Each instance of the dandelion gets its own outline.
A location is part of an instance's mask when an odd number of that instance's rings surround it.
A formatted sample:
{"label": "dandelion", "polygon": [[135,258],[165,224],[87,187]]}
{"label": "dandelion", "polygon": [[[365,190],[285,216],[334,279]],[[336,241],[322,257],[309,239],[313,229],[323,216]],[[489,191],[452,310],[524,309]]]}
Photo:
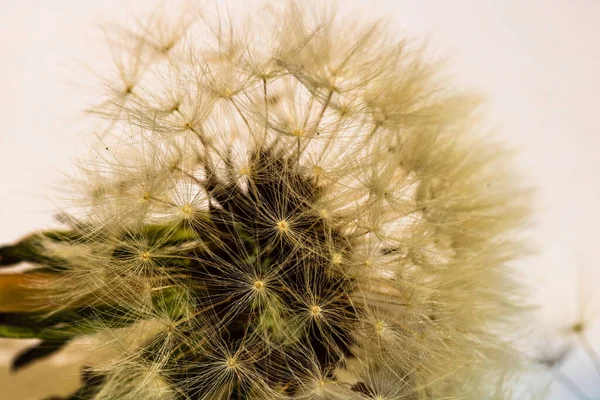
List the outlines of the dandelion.
{"label": "dandelion", "polygon": [[570,378],[562,369],[569,361],[577,350],[582,350],[600,378],[600,358],[589,338],[588,332],[593,328],[596,311],[592,306],[593,295],[585,285],[586,281],[579,268],[576,271],[577,279],[574,318],[570,317],[570,322],[566,323],[562,320],[560,329],[545,329],[554,335],[541,341],[537,345],[539,354],[535,354],[532,358],[534,362],[551,372],[554,380],[564,388],[573,398],[584,399],[590,399],[580,386],[581,380]]}
{"label": "dandelion", "polygon": [[[209,15],[206,10],[187,11],[171,20],[159,11],[147,22],[111,31],[110,40],[119,80],[106,79],[108,98],[90,110],[107,121],[100,146],[109,150],[82,166],[73,206],[62,213],[65,230],[35,233],[19,243],[1,248],[2,265],[28,261],[36,265],[32,272],[52,276],[37,289],[44,304],[34,311],[20,314],[1,327],[3,336],[28,335],[50,341],[60,336],[63,344],[77,337],[109,333],[120,350],[109,362],[90,363],[91,376],[70,399],[312,399],[319,400],[482,398],[502,395],[502,383],[511,370],[507,320],[519,309],[516,284],[511,277],[509,262],[520,255],[520,245],[510,237],[527,215],[525,195],[510,167],[508,152],[481,132],[476,97],[447,89],[433,65],[424,61],[422,52],[404,40],[397,40],[379,23],[355,23],[339,19],[331,7],[307,10],[290,1],[283,9],[267,8],[248,25]],[[34,353],[27,362],[48,354]]]}

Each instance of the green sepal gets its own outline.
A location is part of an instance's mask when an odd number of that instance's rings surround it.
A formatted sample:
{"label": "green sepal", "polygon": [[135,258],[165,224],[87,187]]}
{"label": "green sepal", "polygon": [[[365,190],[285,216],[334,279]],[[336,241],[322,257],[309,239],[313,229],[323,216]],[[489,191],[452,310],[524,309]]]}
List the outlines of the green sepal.
{"label": "green sepal", "polygon": [[65,339],[53,340],[45,340],[18,353],[11,361],[11,372],[16,372],[21,369],[22,369],[35,362],[55,354],[62,349],[63,349],[66,344],[69,343],[70,339],[66,338]]}
{"label": "green sepal", "polygon": [[68,339],[78,336],[95,333],[100,327],[123,328],[135,323],[137,319],[125,308],[105,305],[101,307],[88,307],[68,309],[53,313],[45,312],[14,312],[0,313],[0,337],[23,339],[34,338],[53,341]]}

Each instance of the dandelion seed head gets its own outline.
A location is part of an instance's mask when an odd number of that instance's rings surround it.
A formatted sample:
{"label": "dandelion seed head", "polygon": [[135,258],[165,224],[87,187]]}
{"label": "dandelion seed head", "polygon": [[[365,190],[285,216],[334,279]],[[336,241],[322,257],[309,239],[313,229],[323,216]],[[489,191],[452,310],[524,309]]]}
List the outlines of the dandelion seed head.
{"label": "dandelion seed head", "polygon": [[405,40],[398,40],[379,23],[370,24],[338,17],[331,6],[306,11],[303,5],[292,1],[265,9],[261,17],[244,22],[205,9],[178,13],[166,6],[146,21],[137,20],[108,34],[116,74],[102,81],[106,96],[90,112],[106,121],[99,153],[81,167],[81,177],[74,186],[73,210],[65,220],[69,232],[49,235],[35,245],[41,259],[60,275],[52,300],[61,310],[94,309],[90,331],[110,331],[111,343],[123,351],[99,370],[95,399],[312,399],[317,400],[429,398],[463,397],[466,384],[473,393],[488,393],[509,369],[502,361],[509,318],[518,308],[512,291],[517,286],[504,266],[520,254],[519,245],[509,237],[527,216],[527,206],[504,150],[480,133],[475,97],[456,93],[437,74],[437,66],[424,60],[422,52]]}

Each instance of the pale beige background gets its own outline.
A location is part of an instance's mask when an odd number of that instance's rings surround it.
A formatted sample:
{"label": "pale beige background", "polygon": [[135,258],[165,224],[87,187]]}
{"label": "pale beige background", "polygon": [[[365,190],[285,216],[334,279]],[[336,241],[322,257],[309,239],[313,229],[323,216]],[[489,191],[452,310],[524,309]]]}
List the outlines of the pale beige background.
{"label": "pale beige background", "polygon": [[[490,95],[490,112],[493,123],[500,128],[506,140],[522,150],[519,161],[532,183],[538,186],[536,224],[532,232],[539,245],[540,253],[520,264],[519,268],[536,285],[535,298],[542,306],[543,321],[531,322],[531,327],[550,336],[552,348],[562,342],[561,330],[577,319],[577,298],[581,296],[588,307],[589,320],[597,322],[598,288],[600,274],[597,255],[600,237],[600,37],[600,0],[340,0],[341,8],[373,16],[388,16],[396,29],[410,36],[429,37],[431,54],[448,57],[458,81],[481,89]],[[30,230],[50,224],[53,206],[49,198],[59,198],[62,174],[71,170],[73,158],[87,151],[81,139],[90,133],[78,119],[78,112],[89,98],[90,90],[77,84],[90,82],[80,61],[90,64],[103,60],[102,37],[93,23],[149,8],[156,1],[138,0],[0,0],[0,243],[11,241]],[[60,379],[49,380],[50,368],[73,383],[75,370],[64,367],[65,357],[54,359],[51,364],[36,366],[18,376],[9,378],[5,365],[14,348],[8,347],[0,356],[0,400],[38,399],[47,384],[62,385]],[[592,398],[600,398],[600,379],[580,350],[575,350],[563,368]],[[256,7],[259,1],[209,1],[209,5],[228,3],[234,12]],[[549,389],[549,399],[568,399],[569,395],[554,383]],[[577,285],[577,270],[584,284]],[[542,383],[542,377],[537,375],[531,380]],[[599,332],[596,323],[589,335]],[[600,340],[594,340],[595,346],[600,351]]]}

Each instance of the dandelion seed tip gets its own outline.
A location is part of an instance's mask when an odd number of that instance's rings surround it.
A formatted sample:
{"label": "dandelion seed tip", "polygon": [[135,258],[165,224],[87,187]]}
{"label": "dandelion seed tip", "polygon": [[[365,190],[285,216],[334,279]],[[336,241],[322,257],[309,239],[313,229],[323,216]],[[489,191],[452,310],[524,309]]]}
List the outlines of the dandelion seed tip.
{"label": "dandelion seed tip", "polygon": [[364,266],[367,268],[371,268],[373,265],[373,260],[370,258],[364,261]]}
{"label": "dandelion seed tip", "polygon": [[578,334],[584,331],[585,329],[585,324],[582,322],[578,322],[572,325],[570,330],[573,332]]}
{"label": "dandelion seed tip", "polygon": [[379,126],[386,122],[387,116],[380,110],[376,110],[376,111],[373,116],[373,122],[377,125],[375,126]]}
{"label": "dandelion seed tip", "polygon": [[305,132],[304,129],[298,128],[296,128],[292,130],[292,135],[298,137],[303,137],[305,136]]}
{"label": "dandelion seed tip", "polygon": [[179,167],[178,161],[171,161],[168,165],[168,169],[171,173],[172,172],[178,169]]}
{"label": "dandelion seed tip", "polygon": [[378,334],[382,333],[385,328],[385,323],[382,321],[377,321],[375,324],[375,330]]}
{"label": "dandelion seed tip", "polygon": [[289,229],[289,225],[287,221],[285,220],[280,220],[279,222],[278,220],[277,227],[278,231],[281,233],[287,232]]}
{"label": "dandelion seed tip", "polygon": [[236,368],[237,364],[237,363],[236,359],[232,358],[230,358],[227,360],[227,364],[228,368]]}
{"label": "dandelion seed tip", "polygon": [[256,290],[260,290],[264,288],[264,282],[259,280],[256,280],[253,285]]}
{"label": "dandelion seed tip", "polygon": [[140,258],[144,261],[148,261],[149,260],[151,256],[149,252],[148,251],[144,251],[140,254]]}
{"label": "dandelion seed tip", "polygon": [[318,211],[319,216],[324,219],[328,219],[329,218],[329,214],[328,210],[324,209],[322,209]]}
{"label": "dandelion seed tip", "polygon": [[142,197],[142,200],[147,201],[149,201],[151,198],[151,194],[149,192],[145,192]]}
{"label": "dandelion seed tip", "polygon": [[336,265],[341,264],[343,260],[343,257],[341,253],[337,253],[337,252],[332,255],[331,263]]}
{"label": "dandelion seed tip", "polygon": [[188,204],[186,204],[181,207],[181,211],[185,218],[191,218],[193,215],[193,210],[194,212],[192,205]]}
{"label": "dandelion seed tip", "polygon": [[239,171],[241,175],[249,177],[251,174],[251,168],[248,166],[242,166]]}
{"label": "dandelion seed tip", "polygon": [[181,105],[181,103],[179,102],[175,102],[177,103],[174,103],[172,107],[168,110],[171,112],[173,112],[178,111]]}
{"label": "dandelion seed tip", "polygon": [[169,322],[165,324],[165,329],[167,333],[171,334],[175,331],[176,327],[176,325],[171,321],[169,321]]}
{"label": "dandelion seed tip", "polygon": [[162,46],[159,49],[159,51],[160,53],[165,54],[169,52],[174,46],[174,43],[169,43]]}
{"label": "dandelion seed tip", "polygon": [[219,94],[219,96],[225,99],[230,99],[234,94],[234,93],[231,89],[227,88],[224,88]]}
{"label": "dandelion seed tip", "polygon": [[320,315],[321,311],[321,307],[317,305],[313,305],[312,307],[311,305],[310,311],[313,316],[317,316]]}

